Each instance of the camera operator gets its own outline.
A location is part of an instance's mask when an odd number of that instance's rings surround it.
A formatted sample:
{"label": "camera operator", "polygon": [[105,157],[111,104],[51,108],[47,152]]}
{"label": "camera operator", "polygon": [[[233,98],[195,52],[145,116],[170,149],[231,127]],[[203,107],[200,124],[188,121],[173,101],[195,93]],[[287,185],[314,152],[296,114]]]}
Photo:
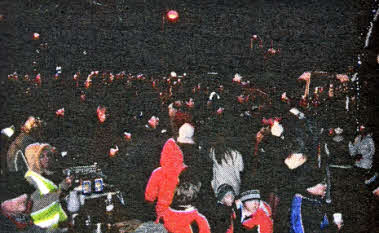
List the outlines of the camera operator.
{"label": "camera operator", "polygon": [[67,220],[67,216],[60,203],[60,196],[63,190],[67,190],[72,184],[72,177],[64,179],[58,186],[54,184],[55,183],[46,177],[54,177],[55,173],[54,170],[57,165],[55,148],[48,144],[35,143],[26,147],[25,152],[28,168],[29,168],[25,175],[26,180],[37,189],[32,193],[30,198],[33,202],[30,216],[33,224],[44,229],[48,229],[48,232],[59,232],[58,225]]}

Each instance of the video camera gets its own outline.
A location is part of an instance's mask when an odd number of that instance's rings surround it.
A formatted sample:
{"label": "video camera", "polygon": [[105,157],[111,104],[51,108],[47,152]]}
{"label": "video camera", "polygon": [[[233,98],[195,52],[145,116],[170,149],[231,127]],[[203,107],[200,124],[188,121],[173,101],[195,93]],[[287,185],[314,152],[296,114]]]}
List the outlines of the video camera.
{"label": "video camera", "polygon": [[101,169],[97,164],[97,163],[92,164],[94,165],[89,165],[70,167],[63,170],[63,174],[67,177],[72,176],[76,179],[82,178],[83,179],[91,179],[100,177],[104,179],[106,179],[106,177],[103,173]]}
{"label": "video camera", "polygon": [[74,176],[75,183],[80,183],[75,189],[85,195],[85,199],[91,199],[103,197],[109,195],[107,194],[116,195],[119,199],[121,204],[125,205],[122,192],[114,185],[107,184],[102,180],[106,180],[107,176],[103,173],[101,169],[96,162],[92,165],[87,165],[71,167],[67,168],[62,171],[66,177]]}

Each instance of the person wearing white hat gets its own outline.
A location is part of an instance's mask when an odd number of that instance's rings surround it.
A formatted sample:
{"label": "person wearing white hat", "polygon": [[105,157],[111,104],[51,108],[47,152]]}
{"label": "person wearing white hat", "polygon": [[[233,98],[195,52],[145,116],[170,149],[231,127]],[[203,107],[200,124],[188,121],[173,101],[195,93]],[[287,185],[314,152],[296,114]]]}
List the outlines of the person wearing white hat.
{"label": "person wearing white hat", "polygon": [[195,132],[195,128],[192,124],[188,123],[184,123],[179,129],[179,134],[176,141],[178,145],[182,151],[184,156],[184,163],[189,167],[196,169],[201,173],[205,173],[208,169],[210,172],[212,162],[210,158],[206,155],[202,153],[203,151],[201,147],[195,142],[194,138]]}
{"label": "person wearing white hat", "polygon": [[[212,179],[212,162],[203,149],[196,142],[194,138],[195,136],[195,128],[192,124],[188,123],[184,123],[179,129],[179,134],[176,141],[178,145],[183,153],[183,161],[186,166],[196,172],[192,173],[199,177],[202,184],[210,184]],[[198,201],[205,204],[199,207],[200,212],[208,211],[206,210],[209,209],[205,206],[213,204],[209,197],[212,197],[212,191],[210,185],[204,185],[204,188],[201,189]]]}
{"label": "person wearing white hat", "polygon": [[179,129],[179,136],[177,137],[177,141],[178,143],[187,144],[195,144],[194,139],[193,141],[194,131],[195,130],[194,128],[191,124],[187,123],[184,123]]}

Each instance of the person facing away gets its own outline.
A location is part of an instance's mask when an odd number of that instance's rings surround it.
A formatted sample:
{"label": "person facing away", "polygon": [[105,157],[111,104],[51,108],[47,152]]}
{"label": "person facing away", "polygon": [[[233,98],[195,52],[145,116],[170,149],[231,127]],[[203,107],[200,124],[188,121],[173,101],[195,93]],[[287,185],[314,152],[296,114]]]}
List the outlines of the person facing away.
{"label": "person facing away", "polygon": [[238,151],[233,149],[229,147],[225,144],[224,137],[218,137],[216,144],[210,148],[210,156],[213,162],[213,178],[211,184],[217,198],[219,187],[225,184],[231,186],[235,196],[239,194],[240,190],[241,180],[240,173],[244,170],[244,165],[242,155]]}
{"label": "person facing away", "polygon": [[216,209],[214,211],[210,211],[210,219],[211,227],[217,232],[226,232],[231,224],[231,216],[233,211],[232,206],[237,195],[239,195],[241,182],[240,173],[244,170],[244,165],[242,155],[236,150],[227,145],[223,133],[219,133],[213,138],[214,142],[211,141],[211,145],[209,151],[209,156],[213,163],[212,170],[213,168],[213,174],[211,182],[211,186],[216,199],[217,199]]}
{"label": "person facing away", "polygon": [[156,222],[159,222],[160,218],[164,215],[168,208],[171,204],[176,188],[178,184],[178,178],[180,174],[187,166],[183,162],[183,154],[179,147],[173,138],[168,139],[163,147],[161,154],[160,163],[161,166],[154,170],[151,175],[148,181],[145,191],[145,200],[149,202],[157,201],[156,206],[156,213],[157,217]]}
{"label": "person facing away", "polygon": [[178,136],[176,140],[178,145],[183,153],[183,158],[184,162],[187,166],[198,170],[198,172],[202,173],[206,170],[208,163],[207,157],[203,157],[200,152],[199,147],[195,141],[194,138],[195,132],[195,128],[192,124],[186,123],[185,123],[179,127]]}
{"label": "person facing away", "polygon": [[201,187],[201,183],[199,177],[189,168],[182,172],[179,178],[179,183],[176,189],[172,204],[165,213],[163,217],[164,226],[168,232],[173,233],[191,233],[195,232],[202,233],[210,233],[210,226],[208,222],[206,217],[203,215],[193,206],[194,202],[198,196]]}

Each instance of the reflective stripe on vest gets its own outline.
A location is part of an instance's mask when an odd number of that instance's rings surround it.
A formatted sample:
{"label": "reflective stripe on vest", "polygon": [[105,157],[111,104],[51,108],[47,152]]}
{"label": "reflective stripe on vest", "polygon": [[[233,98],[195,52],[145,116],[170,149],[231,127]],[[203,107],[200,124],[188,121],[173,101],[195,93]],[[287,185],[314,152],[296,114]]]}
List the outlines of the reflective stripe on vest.
{"label": "reflective stripe on vest", "polygon": [[[59,202],[55,201],[46,207],[32,213],[30,214],[34,224],[42,228],[57,228],[59,222],[64,222],[67,218],[67,216]],[[25,178],[31,178],[35,182],[40,193],[40,195],[45,195],[49,193],[57,190],[58,188],[53,182],[45,178],[39,174],[30,170],[25,174]]]}
{"label": "reflective stripe on vest", "polygon": [[57,202],[53,202],[53,203],[46,207],[38,211],[32,213],[31,216],[32,219],[34,224],[42,228],[56,228],[58,227],[58,223],[61,222],[65,221],[67,219],[67,215],[66,214],[59,203]]}
{"label": "reflective stripe on vest", "polygon": [[25,174],[25,178],[26,178],[30,177],[36,184],[41,195],[45,195],[49,193],[57,190],[58,188],[53,182],[45,178],[39,174],[31,170],[30,170]]}

